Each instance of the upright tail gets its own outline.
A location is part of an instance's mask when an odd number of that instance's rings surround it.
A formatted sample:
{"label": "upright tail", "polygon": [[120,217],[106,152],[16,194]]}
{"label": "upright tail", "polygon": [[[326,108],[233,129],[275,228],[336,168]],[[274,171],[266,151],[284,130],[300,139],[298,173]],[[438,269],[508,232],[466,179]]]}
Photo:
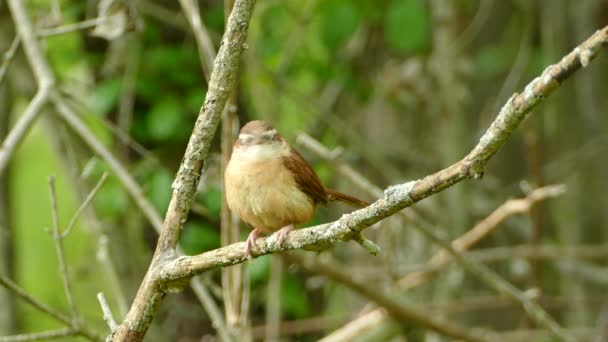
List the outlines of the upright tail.
{"label": "upright tail", "polygon": [[340,201],[355,207],[365,207],[371,204],[367,202],[354,197],[335,190],[329,189],[325,189],[327,194],[328,194],[328,200],[331,201]]}

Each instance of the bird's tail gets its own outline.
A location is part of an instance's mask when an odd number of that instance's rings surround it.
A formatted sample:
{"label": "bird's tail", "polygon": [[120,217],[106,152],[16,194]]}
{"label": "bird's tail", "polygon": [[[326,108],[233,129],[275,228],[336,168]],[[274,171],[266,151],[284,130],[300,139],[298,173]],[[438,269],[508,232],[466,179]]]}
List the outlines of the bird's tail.
{"label": "bird's tail", "polygon": [[[352,196],[330,189],[326,189],[326,193],[328,194],[328,201],[340,201],[355,207],[359,207],[361,208],[366,207],[371,204]],[[357,232],[356,235],[353,239],[358,243],[367,251],[371,254],[376,255],[378,254],[380,250],[378,246],[370,240],[366,238],[362,232]]]}
{"label": "bird's tail", "polygon": [[365,207],[371,204],[365,201],[364,201],[357,198],[332,189],[326,189],[326,193],[328,194],[328,200],[331,201],[340,201],[355,207]]}

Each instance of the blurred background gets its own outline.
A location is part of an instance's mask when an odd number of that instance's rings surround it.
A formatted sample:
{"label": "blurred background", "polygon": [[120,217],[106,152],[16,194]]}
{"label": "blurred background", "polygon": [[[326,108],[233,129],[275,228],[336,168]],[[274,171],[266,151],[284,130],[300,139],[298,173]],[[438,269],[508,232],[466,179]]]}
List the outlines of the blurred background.
{"label": "blurred background", "polygon": [[[452,164],[468,153],[510,96],[608,22],[608,0],[467,1],[458,0],[320,0],[298,1],[258,0],[254,12],[236,86],[223,126],[218,129],[192,211],[180,239],[185,254],[198,254],[247,237],[251,228],[236,222],[222,207],[222,166],[239,125],[253,119],[267,119],[312,163],[325,185],[373,202],[376,196],[359,185],[363,179],[380,188],[421,178]],[[550,334],[527,317],[519,307],[455,264],[429,270],[429,260],[439,249],[414,229],[424,224],[450,241],[461,236],[511,198],[524,198],[543,185],[565,184],[566,193],[539,201],[532,210],[506,217],[469,248],[471,258],[482,261],[518,288],[526,291],[563,326],[586,339],[605,340],[608,329],[608,212],[605,199],[608,188],[608,124],[606,87],[608,59],[602,52],[587,68],[579,71],[531,114],[488,165],[483,179],[465,181],[408,209],[410,217],[394,216],[365,231],[381,248],[380,256],[370,256],[356,242],[341,243],[324,252],[262,257],[248,264],[205,273],[198,278],[218,308],[232,340],[314,341],[320,339],[371,341],[439,341],[445,337],[415,325],[383,317],[350,335],[340,335],[348,322],[374,311],[373,300],[331,272],[337,271],[385,296],[409,303],[471,330],[482,328],[501,333],[504,340],[553,341]],[[209,60],[194,34],[188,15],[197,14],[213,51],[218,49],[225,23],[225,1],[117,1],[33,0],[24,2],[65,102],[133,177],[159,216],[164,216],[171,193],[171,185],[207,89],[204,66]],[[59,222],[63,230],[85,198],[106,171],[109,175],[63,243],[74,300],[85,325],[105,336],[108,332],[95,294],[103,291],[118,322],[123,318],[148,267],[158,234],[111,168],[48,105],[21,143],[0,178],[0,272],[40,301],[68,315],[70,309],[64,293],[53,240],[48,176],[56,176]],[[0,64],[0,140],[14,126],[36,91],[36,82],[22,48],[15,42],[16,26],[5,1],[0,1],[0,56],[8,56]],[[145,341],[210,341],[218,339],[217,330],[194,292],[188,287],[181,293],[167,296]],[[0,336],[61,328],[65,326],[0,287]],[[319,209],[311,225],[332,221],[353,209],[335,204]],[[412,286],[412,272],[423,272],[424,279]],[[359,176],[346,175],[343,168],[352,168]],[[84,337],[61,337],[66,341],[80,341]],[[326,150],[312,149],[316,139]]]}

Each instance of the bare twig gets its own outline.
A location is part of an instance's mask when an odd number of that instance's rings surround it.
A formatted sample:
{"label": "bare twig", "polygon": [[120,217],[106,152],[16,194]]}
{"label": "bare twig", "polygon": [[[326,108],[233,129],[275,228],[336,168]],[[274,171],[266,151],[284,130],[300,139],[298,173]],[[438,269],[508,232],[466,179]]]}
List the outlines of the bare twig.
{"label": "bare twig", "polygon": [[49,93],[50,87],[40,87],[32,100],[28,105],[23,114],[8,134],[0,147],[0,175],[2,175],[5,170],[15,151],[18,146],[41,113],[41,109],[47,101]]}
{"label": "bare twig", "polygon": [[102,291],[97,294],[97,298],[103,313],[103,317],[105,322],[107,323],[109,328],[110,328],[111,332],[114,332],[117,328],[118,327],[107,301]]}
{"label": "bare twig", "polygon": [[17,296],[41,312],[71,328],[77,331],[77,334],[86,338],[92,341],[102,341],[101,337],[87,326],[81,323],[78,328],[74,327],[72,319],[64,314],[32,297],[31,295],[21,288],[11,280],[1,275],[0,276],[0,285],[3,286],[12,292]]}
{"label": "bare twig", "polygon": [[[336,222],[299,230],[289,235],[282,246],[278,246],[276,236],[258,240],[257,246],[251,253],[256,256],[292,249],[332,244],[344,239],[348,239],[365,228],[421,200],[468,178],[480,178],[489,159],[497,152],[528,113],[578,69],[587,65],[597,54],[602,46],[608,44],[608,26],[598,31],[555,65],[551,65],[538,77],[527,86],[523,94],[514,94],[501,110],[498,116],[471,152],[459,162],[423,179],[390,187],[384,193],[384,197],[365,208],[346,215]],[[486,267],[470,260],[457,253],[448,242],[438,237],[435,232],[427,227],[419,227],[428,238],[450,252],[460,265],[499,292],[508,296],[519,303],[530,316],[557,336],[566,340],[574,339],[538,306],[517,289]],[[239,243],[191,257],[180,257],[166,264],[158,271],[165,281],[172,281],[203,272],[213,268],[237,264],[246,260],[244,243]]]}
{"label": "bare twig", "polygon": [[[307,318],[290,321],[282,321],[279,328],[279,332],[281,336],[298,335],[309,333],[316,333],[325,330],[334,325],[345,322],[346,317],[341,315],[334,316],[326,316]],[[256,340],[262,340],[266,334],[266,324],[252,327],[252,337]]]}
{"label": "bare twig", "polygon": [[66,228],[61,235],[62,239],[63,238],[67,237],[70,233],[75,224],[82,213],[87,207],[93,199],[97,193],[103,185],[106,180],[108,175],[105,171],[95,186],[86,197],[74,214]]}
{"label": "bare twig", "polygon": [[68,270],[66,265],[62,238],[60,230],[59,219],[55,186],[55,179],[52,175],[48,180],[49,186],[53,223],[53,236],[55,244],[59,267],[59,271],[61,275],[65,294],[71,311],[73,324],[75,324],[79,319],[78,311],[74,300],[69,278]]}
{"label": "bare twig", "polygon": [[201,303],[208,314],[212,322],[213,327],[217,330],[219,337],[222,341],[228,342],[232,341],[231,336],[227,328],[223,318],[220,310],[214,301],[206,286],[197,278],[193,278],[190,282],[190,286],[195,293]]}
{"label": "bare twig", "polygon": [[11,291],[18,297],[32,306],[41,312],[68,326],[72,325],[70,317],[43,303],[33,297],[23,289],[21,288],[11,280],[7,278],[0,274],[0,284],[6,288]]}
{"label": "bare twig", "polygon": [[141,285],[134,302],[126,318],[117,331],[116,339],[138,341],[143,338],[157,309],[167,290],[167,286],[161,286],[162,280],[158,272],[165,263],[175,257],[177,244],[183,223],[186,221],[201,173],[203,162],[209,151],[210,144],[220,120],[221,114],[237,75],[238,63],[245,46],[245,39],[255,0],[237,0],[228,21],[227,29],[215,61],[214,66],[205,100],[192,134],[181,165],[173,185],[173,192],[165,220],[150,267]]}
{"label": "bare twig", "polygon": [[516,258],[541,259],[571,259],[576,258],[587,259],[604,259],[608,258],[608,244],[592,245],[562,246],[538,246],[530,245],[508,246],[489,248],[472,251],[466,254],[471,258],[484,262],[489,261],[494,261],[503,259]]}
{"label": "bare twig", "polygon": [[100,17],[86,20],[79,22],[51,28],[40,30],[37,33],[39,37],[47,37],[51,36],[64,34],[80,30],[82,30],[94,27],[99,24],[103,23],[111,17],[111,16],[107,17]]}
{"label": "bare twig", "polygon": [[213,66],[213,62],[216,56],[214,47],[208,31],[201,18],[197,1],[189,0],[179,0],[180,4],[189,23],[192,28],[193,33],[196,40],[201,65],[206,79],[209,81]]}
{"label": "bare twig", "polygon": [[52,94],[51,99],[57,110],[57,113],[76,134],[80,136],[87,145],[97,154],[106,161],[109,167],[127,191],[135,203],[144,215],[157,231],[160,231],[162,224],[162,219],[155,209],[145,196],[139,184],[122,164],[96,137],[80,118],[65,101],[59,94]]}
{"label": "bare twig", "polygon": [[20,36],[15,36],[9,48],[4,54],[2,60],[2,64],[0,64],[0,85],[2,84],[7,73],[8,68],[10,64],[14,57],[20,42],[19,37]]}
{"label": "bare twig", "polygon": [[[538,189],[529,194],[529,196],[523,199],[509,200],[473,228],[450,244],[435,236],[431,239],[443,246],[451,246],[452,250],[447,249],[439,251],[429,262],[433,267],[424,271],[412,273],[400,280],[398,285],[403,289],[410,289],[420,285],[429,280],[431,275],[441,267],[445,266],[455,251],[461,252],[471,247],[495,229],[508,217],[514,214],[528,212],[533,205],[542,200],[562,194],[565,190],[564,186],[557,185]],[[347,165],[334,159],[334,154],[313,138],[305,134],[301,134],[297,137],[299,142],[336,166],[338,170],[362,189],[375,196],[380,195],[381,191],[364,177]],[[343,336],[346,331],[355,332],[354,326],[360,329],[368,328],[375,324],[378,316],[389,317],[380,308],[372,312],[359,317],[354,322],[349,322],[347,326],[339,329],[335,336]],[[505,281],[492,272],[486,275],[495,280],[485,279],[495,289],[506,287],[516,291]],[[484,267],[480,268],[474,262],[471,266],[468,260],[462,266],[476,274],[485,274]],[[425,235],[429,236],[430,229],[422,228]],[[521,300],[526,300],[525,296],[518,295]],[[406,216],[406,212],[402,211],[401,215]],[[455,259],[462,264],[463,260]],[[494,283],[497,279],[499,284]],[[473,270],[468,268],[473,266]],[[333,338],[328,336],[329,340]]]}
{"label": "bare twig", "polygon": [[126,297],[120,284],[120,279],[109,255],[108,247],[109,241],[108,237],[103,233],[98,240],[97,260],[101,265],[107,278],[107,282],[111,288],[116,301],[117,301],[120,317],[124,317],[126,315],[128,308]]}
{"label": "bare twig", "polygon": [[[142,53],[141,44],[139,35],[133,34],[125,37],[124,42],[130,45],[126,52],[126,57],[124,74],[122,80],[122,91],[119,104],[117,122],[117,128],[116,132],[124,133],[127,139],[121,139],[123,145],[121,151],[124,158],[127,159],[128,153],[127,144],[133,142],[128,133],[131,127],[133,118],[133,112],[135,101],[135,92],[140,61],[140,57]],[[134,146],[141,147],[137,142]],[[108,122],[108,126],[112,126],[112,124]],[[106,120],[101,120],[105,122]]]}
{"label": "bare twig", "polygon": [[16,342],[35,341],[57,339],[65,337],[74,336],[78,335],[78,331],[72,328],[61,328],[63,329],[52,330],[35,333],[22,334],[7,336],[0,336],[0,342]]}
{"label": "bare twig", "polygon": [[450,322],[445,321],[438,318],[430,312],[426,312],[422,309],[399,299],[393,294],[388,294],[366,283],[354,279],[351,274],[343,271],[326,263],[321,262],[312,258],[292,253],[283,256],[288,260],[297,264],[309,272],[320,273],[355,291],[370,299],[387,310],[392,315],[399,320],[403,322],[411,322],[420,326],[437,332],[449,337],[457,339],[463,339],[467,341],[486,341],[491,339],[491,333],[480,333],[472,329],[465,328]]}

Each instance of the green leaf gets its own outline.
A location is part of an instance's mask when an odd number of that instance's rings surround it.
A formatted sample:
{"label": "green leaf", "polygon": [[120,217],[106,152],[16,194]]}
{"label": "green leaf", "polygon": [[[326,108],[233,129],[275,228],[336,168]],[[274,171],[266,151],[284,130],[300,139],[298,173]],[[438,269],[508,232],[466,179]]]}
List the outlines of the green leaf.
{"label": "green leaf", "polygon": [[150,110],[146,118],[146,125],[149,136],[154,139],[161,140],[167,140],[179,136],[180,127],[184,119],[183,110],[178,100],[178,96],[165,96],[155,103]]}
{"label": "green leaf", "polygon": [[349,1],[342,0],[342,1],[327,1],[321,8],[322,37],[327,46],[331,49],[337,49],[347,41],[357,29],[361,18],[359,13],[353,3]]}
{"label": "green leaf", "polygon": [[427,9],[420,0],[394,0],[388,5],[385,21],[385,26],[384,33],[387,44],[393,49],[401,53],[415,53],[423,51],[427,47],[429,32],[429,22]]}
{"label": "green leaf", "polygon": [[122,83],[120,79],[107,79],[98,83],[95,87],[90,105],[93,113],[101,117],[105,117],[112,109],[116,107],[122,91]]}
{"label": "green leaf", "polygon": [[184,226],[180,240],[180,244],[186,254],[193,255],[218,248],[220,247],[220,235],[215,227],[204,223],[187,222]]}

